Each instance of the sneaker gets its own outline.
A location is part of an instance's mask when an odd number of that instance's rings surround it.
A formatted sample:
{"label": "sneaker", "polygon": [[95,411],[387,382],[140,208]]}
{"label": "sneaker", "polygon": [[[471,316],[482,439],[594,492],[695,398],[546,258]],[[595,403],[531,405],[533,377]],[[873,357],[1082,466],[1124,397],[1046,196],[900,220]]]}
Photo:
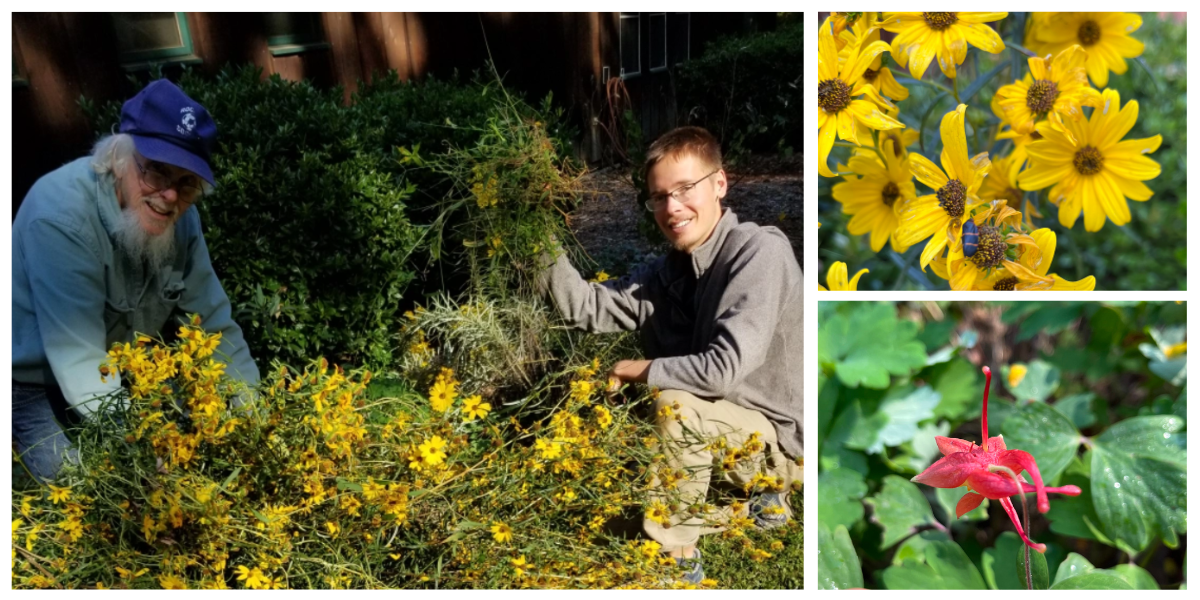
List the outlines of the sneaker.
{"label": "sneaker", "polygon": [[679,580],[686,583],[699,586],[705,577],[702,565],[700,550],[696,549],[694,557],[684,558],[675,558],[677,566],[684,568],[685,571]]}
{"label": "sneaker", "polygon": [[783,493],[761,493],[752,498],[749,511],[755,522],[756,526],[762,529],[770,529],[787,524],[787,516],[783,509]]}

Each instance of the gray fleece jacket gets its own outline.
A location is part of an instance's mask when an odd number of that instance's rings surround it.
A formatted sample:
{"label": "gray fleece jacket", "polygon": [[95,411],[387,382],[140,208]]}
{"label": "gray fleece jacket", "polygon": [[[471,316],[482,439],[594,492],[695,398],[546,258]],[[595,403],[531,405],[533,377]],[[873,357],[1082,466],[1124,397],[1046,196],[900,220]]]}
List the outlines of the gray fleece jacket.
{"label": "gray fleece jacket", "polygon": [[596,333],[639,329],[647,357],[652,359],[647,382],[661,389],[679,389],[707,399],[722,399],[762,413],[775,427],[781,448],[792,457],[803,456],[802,408],[802,274],[789,241],[778,228],[740,222],[727,207],[710,238],[690,254],[674,251],[622,278],[601,283],[587,283],[562,254],[548,270],[549,291],[563,318],[572,326]]}

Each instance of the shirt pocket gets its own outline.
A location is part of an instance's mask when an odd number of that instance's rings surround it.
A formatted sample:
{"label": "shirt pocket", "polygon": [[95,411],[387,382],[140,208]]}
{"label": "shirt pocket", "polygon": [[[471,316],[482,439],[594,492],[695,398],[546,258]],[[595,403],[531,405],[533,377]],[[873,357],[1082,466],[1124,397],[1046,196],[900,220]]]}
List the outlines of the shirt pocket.
{"label": "shirt pocket", "polygon": [[128,331],[132,325],[132,311],[126,302],[117,302],[112,299],[105,299],[104,316],[106,340],[110,345],[114,341],[126,339]]}

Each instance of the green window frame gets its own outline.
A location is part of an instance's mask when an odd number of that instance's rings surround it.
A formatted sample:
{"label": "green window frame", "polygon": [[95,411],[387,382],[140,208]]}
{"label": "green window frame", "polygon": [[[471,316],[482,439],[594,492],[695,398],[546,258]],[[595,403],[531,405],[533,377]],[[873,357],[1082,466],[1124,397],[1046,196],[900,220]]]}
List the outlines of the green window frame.
{"label": "green window frame", "polygon": [[267,15],[273,13],[263,13],[265,25],[268,30],[267,44],[269,52],[274,56],[284,56],[296,54],[308,51],[328,49],[332,46],[324,40],[324,32],[321,20],[321,13],[290,13],[308,15],[311,20],[307,30],[294,30],[284,33],[278,32],[274,35],[270,35],[270,25]]}
{"label": "green window frame", "polygon": [[[197,63],[201,60],[193,54],[193,43],[187,21],[187,12],[175,12],[174,17],[180,37],[180,45],[175,47],[161,48],[145,50],[125,50],[119,51],[119,60],[127,70],[137,70],[149,68],[151,64],[164,62]],[[120,27],[118,19],[114,17],[113,22],[114,28]]]}

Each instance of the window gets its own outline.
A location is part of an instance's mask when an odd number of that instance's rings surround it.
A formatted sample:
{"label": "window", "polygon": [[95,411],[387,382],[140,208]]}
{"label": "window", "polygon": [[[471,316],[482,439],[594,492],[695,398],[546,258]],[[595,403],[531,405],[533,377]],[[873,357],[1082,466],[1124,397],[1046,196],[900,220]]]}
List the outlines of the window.
{"label": "window", "polygon": [[690,13],[670,13],[668,17],[667,29],[668,55],[670,64],[678,65],[690,59]]}
{"label": "window", "polygon": [[620,49],[620,77],[625,78],[640,74],[641,57],[640,30],[640,17],[638,13],[628,14],[622,13],[620,17],[619,43]]}
{"label": "window", "polygon": [[193,54],[192,42],[187,24],[186,13],[165,13],[112,13],[120,60],[127,69],[147,68],[152,62],[200,62]]}
{"label": "window", "polygon": [[649,44],[649,67],[651,72],[663,71],[668,67],[667,54],[667,18],[666,13],[650,13],[649,18],[650,37]]}
{"label": "window", "polygon": [[265,29],[269,49],[272,55],[279,56],[294,54],[310,50],[323,49],[330,47],[324,40],[320,13],[263,13]]}

